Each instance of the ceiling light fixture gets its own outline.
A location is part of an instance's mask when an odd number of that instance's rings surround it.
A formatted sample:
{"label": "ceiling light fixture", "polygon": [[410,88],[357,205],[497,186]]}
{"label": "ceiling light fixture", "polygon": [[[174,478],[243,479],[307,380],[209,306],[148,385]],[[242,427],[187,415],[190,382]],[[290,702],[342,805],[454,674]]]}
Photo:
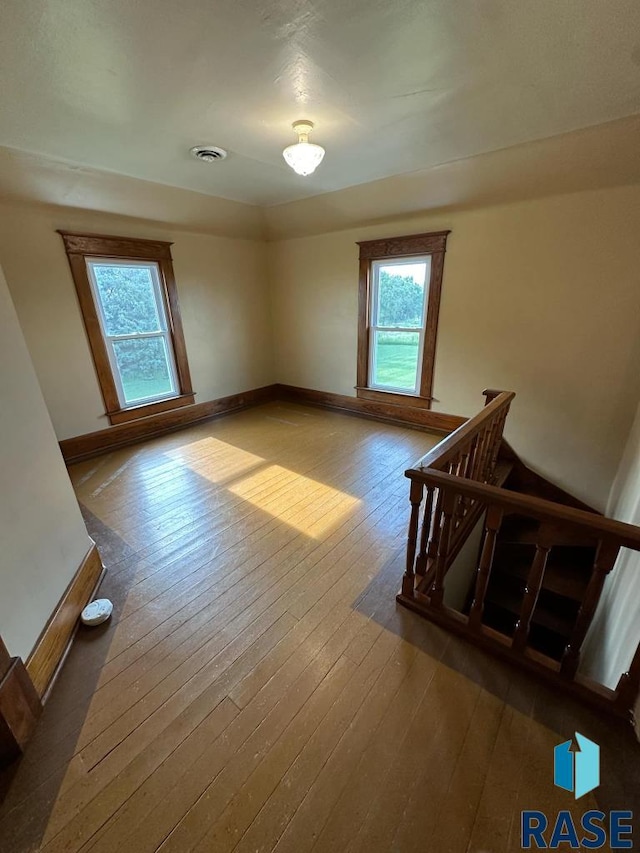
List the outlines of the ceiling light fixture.
{"label": "ceiling light fixture", "polygon": [[285,148],[283,152],[283,156],[288,165],[299,175],[306,176],[312,174],[321,162],[325,153],[325,149],[319,145],[308,142],[308,136],[314,126],[312,122],[307,120],[301,120],[293,123],[293,130],[298,136],[298,142]]}

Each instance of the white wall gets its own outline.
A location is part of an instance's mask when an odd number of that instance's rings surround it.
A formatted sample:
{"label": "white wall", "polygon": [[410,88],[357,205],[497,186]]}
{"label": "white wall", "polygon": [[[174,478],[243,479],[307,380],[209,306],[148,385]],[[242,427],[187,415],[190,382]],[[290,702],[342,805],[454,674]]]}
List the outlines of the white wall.
{"label": "white wall", "polygon": [[483,513],[461,548],[446,574],[446,582],[443,600],[445,605],[451,608],[462,612],[466,603],[471,587],[474,581],[479,564],[487,514]]}
{"label": "white wall", "polygon": [[493,387],[517,391],[507,427],[507,437],[528,463],[577,496],[603,510],[632,419],[635,396],[630,395],[640,360],[640,186],[580,193],[464,212],[437,214],[321,235],[279,241],[270,245],[270,266],[275,324],[276,375],[279,382],[352,395],[356,379],[358,257],[357,240],[452,228],[446,255],[434,385],[435,410],[471,416],[483,405],[482,388]]}
{"label": "white wall", "polygon": [[11,654],[27,657],[50,615],[90,547],[90,542],[58,446],[56,438],[1,268],[0,271],[0,479],[3,489],[0,523],[0,632]]}
{"label": "white wall", "polygon": [[[640,552],[623,549],[613,570],[607,580],[600,603],[585,644],[581,671],[613,689],[617,686],[620,675],[627,671],[640,640]],[[640,525],[640,405],[612,489],[607,514],[622,521]]]}
{"label": "white wall", "polygon": [[4,203],[0,205],[0,256],[15,306],[57,435],[59,440],[109,427],[64,248],[56,229],[63,229],[174,241],[172,252],[196,403],[273,383],[270,305],[265,265],[266,245],[260,240],[236,239],[163,228],[141,220],[97,213]]}

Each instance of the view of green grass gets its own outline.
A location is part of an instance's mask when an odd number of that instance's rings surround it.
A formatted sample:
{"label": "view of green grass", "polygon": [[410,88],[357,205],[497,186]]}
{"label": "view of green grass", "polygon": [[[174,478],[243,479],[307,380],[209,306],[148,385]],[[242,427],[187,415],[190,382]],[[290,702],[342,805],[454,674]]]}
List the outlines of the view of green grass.
{"label": "view of green grass", "polygon": [[[414,389],[418,354],[418,336],[410,333],[402,336],[402,340],[397,336],[380,335],[377,344],[377,364],[375,384],[410,390]],[[124,394],[127,401],[132,402],[169,393],[171,388],[169,379],[166,374],[148,378],[122,377]]]}
{"label": "view of green grass", "polygon": [[377,344],[375,385],[388,386],[402,389],[413,390],[415,384],[418,355],[418,335],[405,335],[406,340],[398,341],[395,336],[390,340],[390,336],[380,335]]}
{"label": "view of green grass", "polygon": [[171,390],[170,382],[166,374],[146,379],[136,379],[124,377],[122,379],[125,397],[128,402],[132,402],[137,400],[169,393]]}

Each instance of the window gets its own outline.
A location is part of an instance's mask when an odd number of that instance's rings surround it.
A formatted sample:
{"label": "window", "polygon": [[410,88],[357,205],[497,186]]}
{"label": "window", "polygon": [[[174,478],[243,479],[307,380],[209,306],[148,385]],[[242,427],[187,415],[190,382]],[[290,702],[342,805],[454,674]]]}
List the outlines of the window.
{"label": "window", "polygon": [[429,408],[431,403],[436,337],[444,256],[447,231],[360,243],[360,276],[357,392],[359,397],[394,402],[393,395],[412,397],[411,404]]}
{"label": "window", "polygon": [[100,386],[111,423],[119,423],[189,404],[194,402],[181,322],[169,243],[75,234],[61,231],[79,298]]}
{"label": "window", "polygon": [[178,396],[179,388],[167,318],[167,313],[160,282],[160,272],[157,262],[114,261],[109,259],[87,258],[86,265],[103,338],[105,343],[121,409]]}
{"label": "window", "polygon": [[369,362],[369,388],[419,395],[419,381],[424,342],[426,307],[431,259],[427,257],[396,261],[373,261],[371,265],[371,312]]}

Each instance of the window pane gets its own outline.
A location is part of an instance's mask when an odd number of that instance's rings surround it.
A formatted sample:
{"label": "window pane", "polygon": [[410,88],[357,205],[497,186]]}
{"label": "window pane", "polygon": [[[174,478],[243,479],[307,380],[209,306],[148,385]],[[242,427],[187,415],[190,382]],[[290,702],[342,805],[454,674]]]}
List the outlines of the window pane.
{"label": "window pane", "polygon": [[164,338],[158,337],[114,341],[113,346],[118,369],[122,384],[126,404],[149,398],[175,393]]}
{"label": "window pane", "polygon": [[418,365],[419,333],[413,332],[374,332],[374,372],[373,383],[377,386],[412,391],[416,390],[417,371]]}
{"label": "window pane", "polygon": [[422,261],[414,263],[390,263],[378,266],[378,313],[376,326],[419,327],[424,324],[425,282],[429,280],[429,271],[430,261]]}
{"label": "window pane", "polygon": [[95,279],[98,295],[102,306],[105,323],[105,331],[107,335],[119,335],[160,331],[162,328],[158,314],[152,270],[149,266],[126,265],[91,262],[91,266]]}

